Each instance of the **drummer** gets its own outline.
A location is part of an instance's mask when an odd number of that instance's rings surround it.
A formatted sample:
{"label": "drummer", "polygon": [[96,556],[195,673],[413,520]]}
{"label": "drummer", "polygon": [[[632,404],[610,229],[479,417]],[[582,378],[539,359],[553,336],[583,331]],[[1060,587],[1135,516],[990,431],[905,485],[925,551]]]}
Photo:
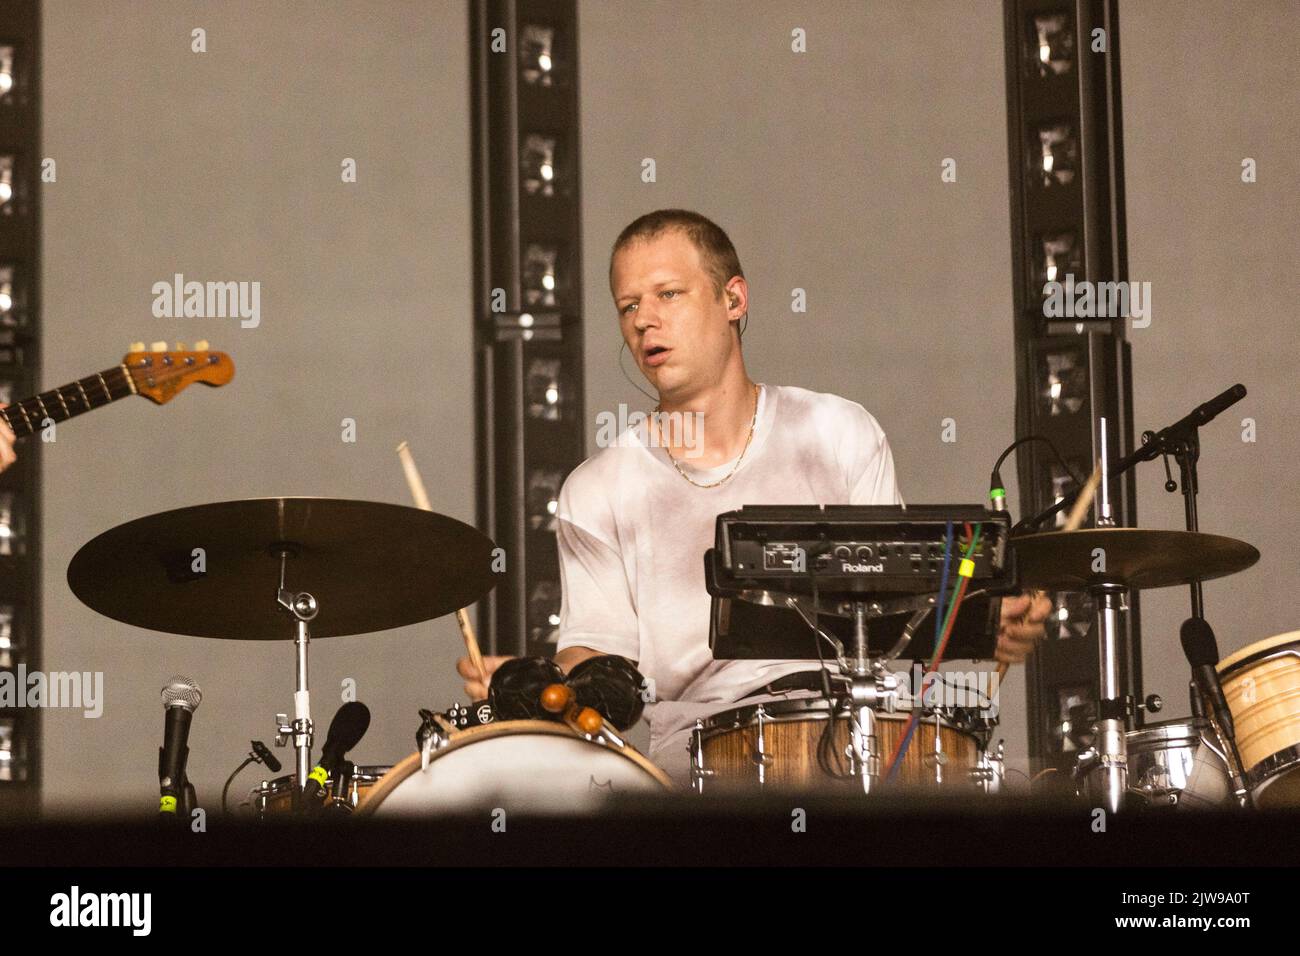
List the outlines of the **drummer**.
{"label": "drummer", "polygon": [[[815,693],[817,661],[714,661],[708,645],[710,604],[703,577],[703,554],[713,543],[716,515],[751,503],[902,505],[889,444],[878,421],[857,402],[796,387],[756,383],[747,372],[742,349],[743,322],[748,318],[748,287],[736,252],[726,233],[708,218],[686,210],[662,210],[639,217],[620,233],[611,253],[610,285],[626,349],[657,394],[662,417],[632,427],[568,475],[559,497],[556,521],[563,597],[555,660],[565,671],[593,656],[616,653],[636,662],[653,697],[645,712],[650,725],[649,757],[681,781],[688,769],[687,738],[696,718],[726,709],[743,698],[747,704]],[[1021,663],[1044,635],[1050,600],[1021,596],[1003,600],[995,656],[1002,662]],[[468,658],[456,665],[472,700],[487,694]],[[509,658],[488,657],[489,674]],[[701,421],[702,428],[671,427]]]}

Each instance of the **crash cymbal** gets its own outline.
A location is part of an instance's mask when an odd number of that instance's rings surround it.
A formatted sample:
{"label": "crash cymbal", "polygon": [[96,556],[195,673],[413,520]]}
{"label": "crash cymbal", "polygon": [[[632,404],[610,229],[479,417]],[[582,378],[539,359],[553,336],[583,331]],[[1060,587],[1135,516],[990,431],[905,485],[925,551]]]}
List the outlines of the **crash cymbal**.
{"label": "crash cymbal", "polygon": [[1110,583],[1123,585],[1136,590],[1158,588],[1214,579],[1241,571],[1257,562],[1261,554],[1253,547],[1237,539],[1197,532],[1124,528],[1102,528],[1032,534],[1009,539],[1009,543],[1015,553],[1017,572],[1021,585],[1049,590],[1084,590],[1096,585]]}
{"label": "crash cymbal", "polygon": [[326,498],[294,497],[241,500],[200,505],[142,517],[102,533],[83,546],[71,560],[66,577],[73,592],[92,609],[123,623],[168,633],[241,640],[293,639],[295,619],[276,605],[281,550],[285,551],[285,588],[312,593],[321,608],[309,627],[313,638],[381,631],[435,618],[471,604],[493,588],[492,541],[471,526],[436,513],[387,503]]}

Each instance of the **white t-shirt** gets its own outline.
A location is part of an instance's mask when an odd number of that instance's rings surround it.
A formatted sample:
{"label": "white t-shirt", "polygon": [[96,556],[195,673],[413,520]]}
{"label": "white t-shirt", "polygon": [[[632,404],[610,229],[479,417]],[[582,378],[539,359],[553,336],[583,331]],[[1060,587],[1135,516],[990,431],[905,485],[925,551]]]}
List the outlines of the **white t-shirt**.
{"label": "white t-shirt", "polygon": [[[901,504],[891,453],[881,426],[861,405],[840,397],[787,386],[761,386],[755,433],[735,475],[715,488],[699,488],[682,478],[663,448],[650,446],[644,421],[626,430],[617,441],[580,465],[565,481],[558,501],[557,524],[562,590],[558,650],[577,645],[630,658],[653,686],[655,701],[645,708],[651,731],[650,756],[678,739],[698,716],[717,711],[779,676],[816,668],[816,661],[713,661],[709,647],[710,598],[704,582],[704,553],[713,546],[717,514],[756,504]],[[691,469],[688,459],[678,458],[683,470],[702,485],[726,476],[736,461],[708,470]]]}

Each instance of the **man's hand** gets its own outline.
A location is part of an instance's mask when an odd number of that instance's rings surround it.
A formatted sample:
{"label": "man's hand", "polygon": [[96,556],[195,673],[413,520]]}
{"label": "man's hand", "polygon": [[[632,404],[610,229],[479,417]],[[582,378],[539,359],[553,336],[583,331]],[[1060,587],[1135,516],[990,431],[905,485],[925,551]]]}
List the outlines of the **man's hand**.
{"label": "man's hand", "polygon": [[[463,657],[457,660],[457,672],[465,681],[464,687],[471,701],[485,700],[488,695],[488,687],[484,685],[478,672],[469,657]],[[565,674],[580,662],[593,657],[602,656],[602,652],[581,646],[571,646],[555,654],[553,659]],[[482,659],[490,682],[491,675],[507,661],[512,660],[512,656],[486,656]]]}
{"label": "man's hand", "polygon": [[1045,623],[1052,610],[1052,601],[1040,592],[1003,598],[1001,604],[1001,617],[995,654],[997,660],[1004,664],[1022,663],[1034,649],[1038,641],[1045,636]]}
{"label": "man's hand", "polygon": [[[470,658],[466,656],[457,660],[457,672],[465,680],[464,687],[471,702],[487,699],[488,689]],[[482,661],[490,682],[490,676],[507,661],[514,659],[510,656],[484,656]]]}
{"label": "man's hand", "polygon": [[[14,450],[15,436],[11,429],[0,418],[0,473],[16,462],[16,454]],[[0,408],[9,407],[5,404],[0,404]]]}

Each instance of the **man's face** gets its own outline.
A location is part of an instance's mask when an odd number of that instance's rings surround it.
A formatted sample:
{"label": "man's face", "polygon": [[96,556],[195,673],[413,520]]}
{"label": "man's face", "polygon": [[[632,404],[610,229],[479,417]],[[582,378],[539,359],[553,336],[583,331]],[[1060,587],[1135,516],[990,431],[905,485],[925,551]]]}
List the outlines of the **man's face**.
{"label": "man's face", "polygon": [[693,243],[680,230],[670,230],[653,239],[636,241],[619,252],[612,265],[611,288],[620,319],[622,335],[642,372],[663,399],[683,399],[720,378],[736,344],[724,294],[718,292]]}

